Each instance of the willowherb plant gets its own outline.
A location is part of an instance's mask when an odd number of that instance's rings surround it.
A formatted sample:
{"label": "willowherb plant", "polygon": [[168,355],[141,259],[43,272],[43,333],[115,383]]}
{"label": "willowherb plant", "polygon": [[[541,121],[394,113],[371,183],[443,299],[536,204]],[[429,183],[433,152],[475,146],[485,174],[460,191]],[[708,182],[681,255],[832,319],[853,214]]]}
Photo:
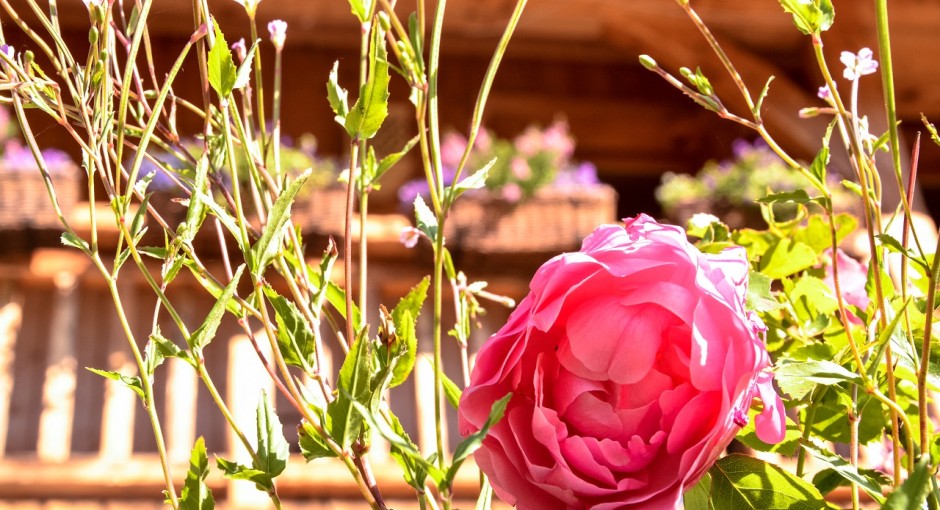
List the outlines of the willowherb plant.
{"label": "willowherb plant", "polygon": [[[939,508],[940,494],[936,480],[938,448],[937,417],[929,414],[938,385],[936,374],[935,296],[938,278],[937,247],[926,243],[937,239],[935,229],[912,229],[917,214],[912,210],[917,164],[917,140],[910,170],[901,167],[886,0],[875,1],[879,45],[876,52],[869,48],[841,52],[842,73],[833,72],[822,51],[823,41],[836,16],[831,0],[779,0],[784,10],[791,15],[798,30],[809,36],[823,84],[817,93],[824,106],[808,105],[800,114],[832,117],[813,162],[801,163],[778,144],[762,119],[762,103],[773,91],[771,76],[755,98],[690,1],[678,1],[718,57],[750,110],[740,114],[728,110],[702,70],[682,70],[684,81],[663,70],[651,56],[641,56],[639,61],[707,109],[752,129],[791,167],[804,176],[805,189],[770,194],[758,200],[770,229],[731,231],[714,218],[693,218],[688,233],[700,239],[699,247],[708,252],[731,244],[745,246],[752,264],[750,305],[768,326],[768,349],[776,363],[775,374],[778,387],[788,398],[788,439],[778,446],[763,445],[747,428],[738,438],[751,448],[797,456],[794,473],[761,467],[732,473],[735,457],[719,460],[711,474],[686,496],[686,508],[729,508],[736,503],[756,508],[789,500],[791,505],[822,506],[824,496],[840,485],[850,485],[853,508],[860,508],[860,490],[886,508]],[[842,142],[850,163],[849,175],[837,185],[855,194],[861,219],[834,209],[830,159],[832,135]],[[870,133],[868,119],[859,109],[858,92],[863,80],[880,71],[885,87],[885,112],[867,112],[887,116],[887,133]],[[863,232],[865,266],[844,254],[839,246],[859,225]],[[860,450],[869,445],[876,449],[887,442],[890,453],[884,464],[866,465],[860,461]],[[774,204],[794,204],[800,208],[797,218],[781,221],[773,217]],[[901,199],[895,210],[886,210],[882,198],[883,186],[897,185]],[[891,168],[877,168],[875,155],[882,150],[891,152]],[[845,456],[828,450],[828,441],[847,445]],[[807,471],[807,457],[822,468],[815,474]],[[835,75],[848,81],[848,94],[838,87]],[[810,214],[809,204],[822,207],[822,214]],[[738,476],[757,471],[766,477]],[[882,176],[894,176],[893,183],[882,182]],[[813,474],[812,486],[803,478]]]}
{"label": "willowherb plant", "polygon": [[[194,28],[169,70],[158,70],[151,58],[147,25],[155,1],[87,0],[90,45],[87,55],[78,55],[63,41],[54,2],[46,10],[32,0],[28,3],[39,24],[31,26],[9,2],[2,2],[6,14],[31,40],[31,49],[15,53],[0,34],[0,101],[12,106],[40,171],[48,175],[51,163],[40,149],[24,109],[38,108],[59,124],[81,150],[90,201],[91,234],[82,239],[59,210],[63,242],[88,256],[106,283],[138,369],[137,375],[94,370],[103,376],[123,382],[140,397],[151,424],[164,475],[166,500],[173,508],[212,508],[212,495],[205,483],[209,458],[202,440],[196,441],[185,485],[177,488],[168,462],[160,415],[154,403],[154,381],[165,358],[178,358],[191,365],[252,461],[247,465],[219,458],[216,466],[228,477],[251,480],[280,509],[276,478],[286,467],[288,449],[277,414],[264,395],[257,411],[257,441],[249,440],[218,391],[205,363],[206,351],[226,313],[234,316],[257,350],[277,389],[302,417],[298,445],[306,458],[335,457],[345,465],[367,503],[378,509],[387,508],[367,457],[373,433],[388,439],[421,506],[450,508],[454,477],[483,436],[471,436],[452,453],[443,449],[441,417],[446,378],[441,363],[443,282],[446,276],[454,293],[458,322],[452,331],[463,351],[464,380],[469,372],[466,344],[472,319],[480,310],[477,297],[505,300],[484,291],[485,283],[470,283],[454,267],[441,234],[451,204],[465,191],[483,186],[485,173],[464,176],[467,154],[456,168],[454,184],[444,185],[440,160],[437,77],[445,1],[433,11],[421,0],[404,24],[393,2],[352,0],[348,3],[362,30],[359,82],[351,92],[339,83],[336,70],[324,79],[335,118],[349,138],[345,243],[340,249],[331,241],[318,266],[306,262],[303,240],[291,220],[291,205],[315,170],[286,172],[280,124],[282,52],[289,39],[288,24],[278,19],[268,25],[269,41],[259,39],[256,16],[260,1],[243,1],[252,37],[229,46],[224,29],[212,17],[205,0],[193,0]],[[417,226],[434,251],[433,278],[420,281],[394,308],[378,305],[380,324],[366,324],[366,291],[354,297],[329,279],[341,252],[350,286],[356,265],[362,290],[368,285],[366,227],[358,239],[359,262],[352,260],[354,210],[364,226],[368,220],[368,197],[385,173],[417,146],[430,191],[430,207],[419,203]],[[385,402],[387,389],[405,382],[416,363],[416,320],[429,293],[433,306],[437,449],[421,453],[407,436]],[[395,153],[379,159],[370,143],[388,116],[389,84],[394,71],[410,86],[418,136]],[[157,300],[148,343],[139,342],[127,317],[117,280],[128,270],[141,272]],[[191,272],[215,304],[196,329],[185,322],[169,292],[180,272]],[[476,137],[490,86],[526,1],[519,0],[483,81],[469,136]],[[226,274],[213,275],[202,262],[196,236],[216,229]],[[95,202],[107,201],[120,237],[113,253],[100,248]],[[187,210],[183,222],[168,221],[150,200],[165,187],[175,187]],[[198,67],[203,91],[201,98],[177,97],[173,86],[183,65]],[[337,375],[325,371],[324,355],[327,338],[335,338],[346,357]],[[266,94],[259,44],[274,45],[273,92]],[[198,132],[180,132],[177,115],[197,115],[203,128]],[[147,230],[157,228],[166,243],[152,246]],[[156,325],[168,316],[176,332],[162,332]],[[460,398],[456,385],[447,384],[448,399]],[[160,260],[158,272],[147,266],[147,258]],[[48,178],[50,198],[56,203],[56,193]],[[183,345],[167,339],[179,335]]]}

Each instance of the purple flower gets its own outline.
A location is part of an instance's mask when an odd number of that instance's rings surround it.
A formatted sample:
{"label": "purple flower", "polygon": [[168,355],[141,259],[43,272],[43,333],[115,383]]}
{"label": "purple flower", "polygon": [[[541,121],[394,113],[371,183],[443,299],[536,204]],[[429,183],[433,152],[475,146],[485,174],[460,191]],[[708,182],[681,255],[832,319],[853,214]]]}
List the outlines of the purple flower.
{"label": "purple flower", "polygon": [[600,184],[597,174],[597,169],[595,165],[589,162],[584,162],[575,167],[569,167],[561,170],[557,175],[554,185],[560,188],[583,187],[591,187]]}
{"label": "purple flower", "polygon": [[[5,143],[2,159],[0,162],[5,169],[20,172],[28,172],[37,171],[39,168],[31,150],[26,146],[15,140],[10,140]],[[41,152],[43,160],[51,174],[62,173],[71,167],[71,158],[63,151],[56,149],[46,149]]]}
{"label": "purple flower", "polygon": [[824,85],[818,88],[817,96],[821,99],[827,102],[827,103],[831,101],[832,97],[832,93],[828,85]]}
{"label": "purple flower", "polygon": [[856,80],[862,76],[875,73],[878,68],[878,62],[873,59],[873,51],[866,47],[861,50],[856,54],[844,50],[841,54],[840,60],[846,67],[843,73],[844,78],[851,81]]}
{"label": "purple flower", "polygon": [[247,55],[247,51],[245,42],[244,38],[240,38],[240,39],[231,44],[231,49],[235,54],[239,61],[239,62],[243,62]]}
{"label": "purple flower", "polygon": [[410,249],[415,247],[420,239],[421,235],[422,235],[421,231],[413,227],[404,227],[400,234],[400,241],[405,247]]}
{"label": "purple flower", "polygon": [[268,28],[270,35],[271,41],[277,50],[283,49],[286,37],[287,23],[279,18],[268,23]]}

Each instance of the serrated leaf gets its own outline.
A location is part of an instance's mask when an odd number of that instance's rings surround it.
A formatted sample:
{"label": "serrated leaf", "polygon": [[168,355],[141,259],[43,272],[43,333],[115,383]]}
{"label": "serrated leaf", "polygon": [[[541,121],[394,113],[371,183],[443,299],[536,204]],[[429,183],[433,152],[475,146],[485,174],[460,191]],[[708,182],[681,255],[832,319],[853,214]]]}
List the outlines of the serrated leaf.
{"label": "serrated leaf", "polygon": [[385,39],[384,32],[378,24],[374,24],[372,28],[372,35],[370,47],[369,70],[367,81],[361,86],[359,97],[346,116],[344,125],[348,135],[352,138],[359,139],[368,139],[373,137],[379,129],[388,115],[388,106],[390,73],[385,46]]}
{"label": "serrated leaf", "polygon": [[215,43],[209,52],[208,61],[208,79],[210,84],[219,96],[224,98],[230,95],[236,81],[236,69],[232,57],[231,51],[217,22],[213,23],[215,34]]}
{"label": "serrated leaf", "polygon": [[760,272],[775,280],[786,277],[816,265],[818,258],[816,252],[810,247],[805,244],[785,238],[781,238],[765,252],[760,261]]}
{"label": "serrated leaf", "polygon": [[874,480],[858,472],[857,468],[841,457],[823,452],[818,449],[806,444],[801,444],[802,448],[810,454],[815,459],[823,465],[831,469],[838,475],[847,481],[856,484],[872,497],[876,501],[880,503],[884,503],[884,498],[881,491],[881,486]]}
{"label": "serrated leaf", "polygon": [[438,235],[438,222],[435,215],[425,203],[422,197],[419,194],[415,199],[414,205],[417,228],[427,236],[434,246]]}
{"label": "serrated leaf", "polygon": [[715,510],[742,510],[746,509],[761,510],[816,510],[826,508],[826,504],[820,493],[809,483],[777,466],[758,459],[739,454],[732,454],[717,461],[709,471],[712,478],[710,502]]}
{"label": "serrated leaf", "polygon": [[379,161],[375,170],[375,174],[372,178],[373,183],[377,181],[389,170],[414,148],[419,140],[419,136],[415,136],[407,142],[405,146],[398,152],[387,155]]}
{"label": "serrated leaf", "polygon": [[369,397],[371,369],[371,341],[362,333],[355,341],[347,354],[339,374],[337,385],[338,394],[336,399],[329,404],[327,412],[330,418],[330,436],[344,449],[349,447],[362,429],[362,414],[353,408],[353,403],[368,405]]}
{"label": "serrated leaf", "polygon": [[250,74],[253,66],[256,50],[260,39],[256,39],[247,52],[245,58],[238,67],[233,85],[233,90],[238,90],[248,85],[250,78]]}
{"label": "serrated leaf", "polygon": [[451,465],[446,474],[445,481],[449,484],[453,481],[464,461],[478,449],[491,428],[495,425],[502,419],[513,393],[509,393],[502,398],[496,401],[492,406],[489,415],[480,430],[466,437],[455,449]]}
{"label": "serrated leaf", "polygon": [[89,245],[87,242],[71,232],[66,231],[61,234],[60,240],[63,245],[79,249],[87,253],[90,249]]}
{"label": "serrated leaf", "polygon": [[901,486],[893,491],[884,502],[882,510],[920,510],[924,508],[930,490],[931,476],[929,463],[931,459],[927,456],[923,456],[918,462],[914,470],[902,484]]}
{"label": "serrated leaf", "polygon": [[330,450],[325,441],[317,430],[310,424],[304,421],[298,428],[298,443],[302,454],[308,463],[316,458],[330,458],[336,456],[334,452]]}
{"label": "serrated leaf", "polygon": [[285,230],[285,226],[290,219],[290,212],[291,206],[297,194],[313,170],[308,168],[293,181],[280,194],[270,209],[266,224],[259,239],[252,248],[251,258],[252,268],[252,273],[258,275],[262,274],[271,261],[277,254],[280,249],[281,238]]}
{"label": "serrated leaf", "polygon": [[232,235],[238,244],[240,250],[244,253],[248,253],[248,247],[243,244],[240,230],[237,222],[233,216],[223,208],[216,203],[214,199],[209,196],[202,191],[194,190],[193,194],[198,195],[200,200]]}
{"label": "serrated leaf", "polygon": [[256,469],[251,468],[223,458],[217,457],[216,462],[217,467],[221,470],[226,478],[237,480],[244,480],[254,482],[259,490],[266,491],[266,487],[272,484],[270,477],[266,472]]}
{"label": "serrated leaf", "polygon": [[180,510],[214,510],[214,500],[211,491],[205,482],[209,472],[207,455],[203,437],[201,435],[196,441],[191,454],[190,465],[180,496],[179,506]]}
{"label": "serrated leaf", "polygon": [[[412,441],[407,437],[397,420],[392,416],[394,425],[390,425],[383,419],[374,415],[366,406],[358,402],[352,404],[354,409],[369,426],[373,430],[377,431],[391,446],[392,455],[397,456],[412,466],[428,472],[434,473],[436,479],[443,480],[443,473],[431,462],[422,456]],[[415,486],[410,480],[409,485]]]}
{"label": "serrated leaf", "polygon": [[286,467],[289,454],[289,446],[283,434],[282,426],[277,415],[273,409],[270,400],[263,390],[256,412],[257,451],[258,461],[254,462],[252,467],[265,473],[269,478],[267,485],[258,484],[269,490],[273,489],[273,484],[271,480],[282,473]]}
{"label": "serrated leaf", "polygon": [[755,271],[751,271],[749,275],[747,295],[747,307],[752,310],[759,312],[768,312],[779,308],[782,306],[772,294],[771,289],[772,279],[764,274]]}
{"label": "serrated leaf", "polygon": [[141,399],[145,399],[145,395],[141,381],[138,376],[127,376],[115,371],[106,371],[89,367],[84,367],[89,371],[96,374],[111,380],[118,381],[122,383],[137,394]]}
{"label": "serrated leaf", "polygon": [[860,376],[831,361],[821,360],[798,361],[787,359],[779,359],[774,369],[775,380],[782,390],[795,399],[800,399],[819,385],[833,385],[847,382],[856,383],[862,383]]}
{"label": "serrated leaf", "polygon": [[198,355],[205,346],[214,338],[227,306],[228,301],[234,296],[237,286],[245,266],[242,264],[236,271],[231,281],[224,289],[210,310],[202,324],[197,330],[193,332],[187,340],[189,347]]}
{"label": "serrated leaf", "polygon": [[148,369],[148,373],[152,375],[157,367],[162,364],[165,359],[170,358],[178,358],[183,359],[192,364],[192,360],[188,353],[184,352],[173,342],[163,336],[158,326],[149,338],[148,347],[152,345],[152,352],[146,361],[146,365]]}
{"label": "serrated leaf", "polygon": [[339,86],[338,81],[338,67],[339,61],[335,61],[332,69],[330,73],[327,85],[328,99],[330,105],[335,115],[336,122],[345,126],[345,119],[349,112],[348,103],[348,94],[347,90]]}
{"label": "serrated leaf", "polygon": [[264,292],[274,308],[277,327],[277,337],[279,350],[287,364],[299,367],[308,372],[315,359],[315,349],[314,332],[301,312],[294,303],[288,300],[266,285]]}
{"label": "serrated leaf", "polygon": [[400,300],[391,313],[396,333],[397,345],[390,346],[393,355],[399,357],[393,371],[394,376],[391,381],[389,387],[395,387],[404,382],[410,374],[414,367],[417,351],[417,344],[416,325],[421,309],[426,298],[430,281],[429,277],[425,277],[420,283],[410,290],[408,294]]}
{"label": "serrated leaf", "polygon": [[474,189],[482,189],[485,185],[489,172],[498,160],[494,157],[480,169],[460,181],[454,185],[453,191],[455,199],[465,192]]}

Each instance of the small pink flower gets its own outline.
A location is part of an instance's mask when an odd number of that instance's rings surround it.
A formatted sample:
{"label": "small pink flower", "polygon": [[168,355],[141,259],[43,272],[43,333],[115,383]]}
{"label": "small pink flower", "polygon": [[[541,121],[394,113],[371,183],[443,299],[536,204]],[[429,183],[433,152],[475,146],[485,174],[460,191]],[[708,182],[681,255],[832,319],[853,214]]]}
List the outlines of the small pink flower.
{"label": "small pink flower", "polygon": [[521,157],[514,157],[511,161],[510,165],[513,176],[520,180],[528,180],[531,176],[532,172],[527,160]]}
{"label": "small pink flower", "polygon": [[239,62],[243,62],[247,55],[247,51],[246,44],[244,38],[241,38],[235,42],[231,44],[231,49],[235,54]]}
{"label": "small pink flower", "polygon": [[422,236],[422,232],[416,228],[412,227],[403,227],[400,236],[400,241],[406,248],[410,249],[415,247]]}
{"label": "small pink flower", "polygon": [[530,284],[530,291],[503,327],[479,351],[469,386],[463,393],[458,412],[460,433],[469,434],[481,429],[495,401],[512,392],[504,418],[492,428],[475,456],[479,468],[488,475],[498,496],[521,510],[576,508],[613,509],[678,509],[684,491],[697,483],[744,424],[753,398],[763,401],[763,411],[754,419],[758,437],[771,444],[782,440],[785,428],[782,402],[773,387],[761,320],[745,309],[749,265],[743,248],[730,248],[718,254],[704,254],[689,243],[682,228],[661,224],[642,214],[620,226],[601,226],[585,239],[579,252],[558,255],[540,268]]}
{"label": "small pink flower", "polygon": [[441,145],[441,156],[442,164],[446,167],[456,169],[459,164],[467,145],[467,140],[461,135],[454,132],[446,134],[443,138]]}
{"label": "small pink flower", "polygon": [[828,103],[832,101],[832,93],[828,85],[824,85],[818,88],[817,96]]}
{"label": "small pink flower", "polygon": [[283,48],[286,38],[287,23],[279,18],[268,23],[268,29],[270,34],[270,38],[275,48],[279,50]]}
{"label": "small pink flower", "polygon": [[[829,288],[835,293],[835,285],[833,271],[834,263],[838,268],[840,288],[843,299],[846,303],[864,311],[868,306],[870,302],[866,289],[868,271],[867,267],[841,250],[837,250],[836,257],[832,258],[831,248],[825,254],[832,261],[826,266],[824,281]],[[857,325],[863,323],[855,314],[850,311],[848,313],[850,322]]]}
{"label": "small pink flower", "polygon": [[844,50],[841,54],[840,60],[846,67],[843,73],[844,78],[851,81],[855,80],[864,75],[874,74],[878,68],[878,62],[873,59],[873,51],[866,47],[861,50],[856,54]]}

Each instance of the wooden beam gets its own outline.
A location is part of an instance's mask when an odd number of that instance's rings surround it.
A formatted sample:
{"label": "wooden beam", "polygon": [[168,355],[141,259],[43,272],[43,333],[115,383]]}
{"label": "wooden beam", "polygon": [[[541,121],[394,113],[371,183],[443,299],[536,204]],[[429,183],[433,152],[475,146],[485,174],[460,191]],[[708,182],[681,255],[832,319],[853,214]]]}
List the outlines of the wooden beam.
{"label": "wooden beam", "polygon": [[13,367],[15,359],[15,346],[23,314],[21,293],[16,283],[4,279],[0,284],[0,460],[4,457],[9,427],[10,399],[13,386]]}

